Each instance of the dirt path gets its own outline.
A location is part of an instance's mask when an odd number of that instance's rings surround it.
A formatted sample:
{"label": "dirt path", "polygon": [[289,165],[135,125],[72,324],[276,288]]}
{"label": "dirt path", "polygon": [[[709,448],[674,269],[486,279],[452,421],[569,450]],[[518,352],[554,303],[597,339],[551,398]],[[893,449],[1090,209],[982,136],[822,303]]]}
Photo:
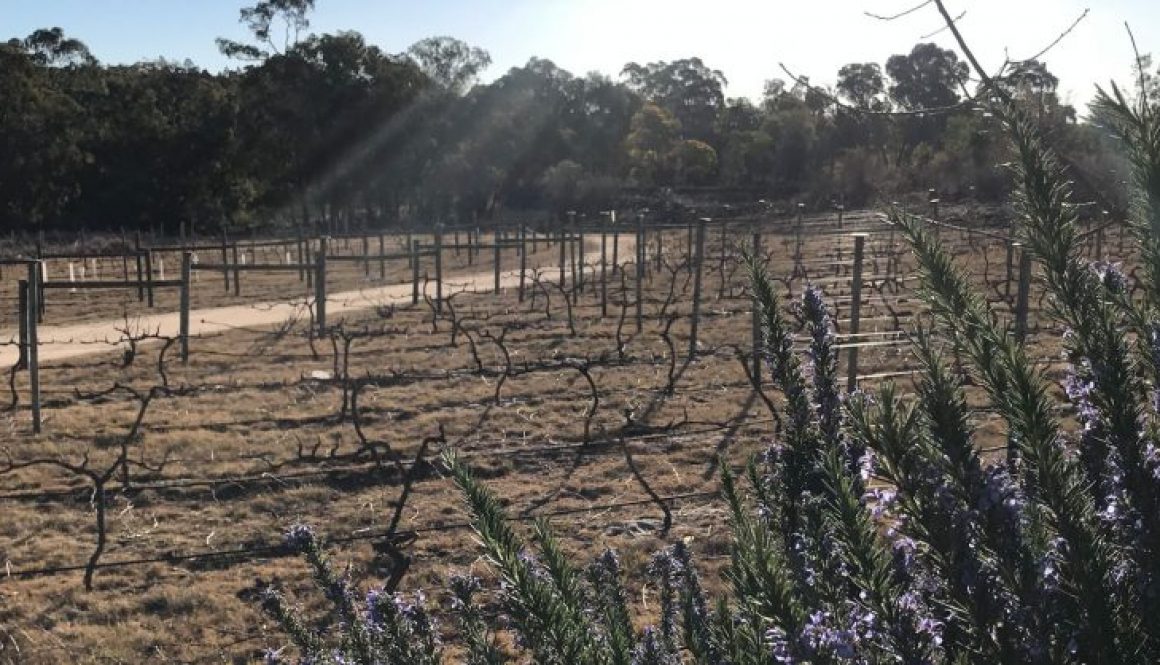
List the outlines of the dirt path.
{"label": "dirt path", "polygon": [[[117,347],[126,321],[120,319],[65,326],[46,326],[38,328],[40,362],[49,362],[109,352]],[[303,314],[301,306],[286,302],[260,302],[247,304],[194,310],[190,312],[191,345],[195,345],[197,337],[238,328],[256,328],[276,325]],[[327,300],[327,319],[336,322],[343,314],[370,309],[376,306],[410,303],[413,285],[405,283],[329,294]],[[445,277],[444,294],[464,288],[475,291],[490,291],[494,282],[494,270],[488,270],[465,274],[452,274]],[[176,337],[179,330],[179,314],[174,312],[142,316],[130,321],[135,330],[158,332],[161,336]],[[0,346],[0,366],[8,367],[17,362],[19,354],[14,335],[5,340],[9,345]],[[518,286],[519,270],[501,272],[500,279],[501,288]],[[627,235],[620,238],[622,257],[630,257],[635,246],[635,237]],[[599,250],[585,253],[584,263],[591,264],[599,262]]]}

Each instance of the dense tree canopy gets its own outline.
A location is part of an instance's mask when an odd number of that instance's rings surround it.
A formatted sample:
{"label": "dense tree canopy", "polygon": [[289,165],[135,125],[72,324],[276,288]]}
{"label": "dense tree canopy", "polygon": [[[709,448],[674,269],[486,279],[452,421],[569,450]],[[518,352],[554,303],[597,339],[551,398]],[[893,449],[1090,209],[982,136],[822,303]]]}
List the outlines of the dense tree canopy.
{"label": "dense tree canopy", "polygon": [[[954,53],[927,43],[878,63],[851,63],[839,69],[833,91],[801,81],[770,81],[761,101],[725,98],[726,76],[696,57],[624,66],[618,81],[595,72],[579,77],[537,57],[484,85],[476,83],[491,61],[488,52],[451,37],[427,38],[396,54],[368,42],[357,31],[308,34],[311,0],[262,0],[239,15],[253,36],[248,43],[218,40],[219,48],[239,64],[219,74],[163,60],[112,66],[100,65],[82,41],[54,27],[0,43],[0,225],[14,229],[192,225],[204,231],[304,217],[312,221],[354,217],[389,223],[467,220],[506,207],[594,212],[615,205],[619,197],[664,189],[712,188],[744,198],[791,198],[819,205],[838,200],[856,204],[936,187],[946,195],[1002,196],[1004,180],[998,165],[1008,160],[989,120],[965,104],[967,69]],[[1058,80],[1042,62],[1027,61],[1013,66],[1001,82],[1055,136],[1082,184],[1114,181],[1110,143],[1058,99]]]}

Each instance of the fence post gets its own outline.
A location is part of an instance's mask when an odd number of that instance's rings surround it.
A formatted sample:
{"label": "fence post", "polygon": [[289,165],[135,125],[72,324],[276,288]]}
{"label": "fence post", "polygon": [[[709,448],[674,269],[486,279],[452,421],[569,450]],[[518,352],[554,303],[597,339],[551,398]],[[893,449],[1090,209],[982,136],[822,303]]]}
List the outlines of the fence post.
{"label": "fence post", "polygon": [[[664,227],[658,227],[656,233],[656,248],[654,260],[654,271],[659,274],[663,266],[663,239]],[[647,234],[642,232],[642,237],[647,243]]]}
{"label": "fence post", "polygon": [[520,228],[520,268],[518,294],[518,301],[523,303],[525,295],[525,287],[527,263],[527,227],[522,225]]}
{"label": "fence post", "polygon": [[16,369],[28,369],[28,314],[29,308],[28,298],[29,294],[28,289],[28,280],[19,280],[18,286],[19,316],[19,357]]}
{"label": "fence post", "polygon": [[1030,253],[1020,245],[1020,259],[1018,293],[1016,309],[1016,336],[1019,341],[1024,341],[1028,329],[1029,295],[1032,267]]}
{"label": "fence post", "polygon": [[38,314],[41,297],[40,280],[42,263],[38,260],[28,264],[28,280],[27,295],[28,305],[25,317],[27,324],[27,365],[29,373],[33,434],[39,434],[42,428],[40,383],[38,357]]}
{"label": "fence post", "polygon": [[128,243],[127,234],[123,226],[121,229],[122,251],[121,257],[122,259],[122,269],[123,281],[129,282],[128,255],[128,251],[129,247]]}
{"label": "fence post", "polygon": [[190,296],[192,261],[192,252],[184,251],[182,255],[179,318],[179,329],[181,360],[183,364],[188,364],[189,356],[190,312]]}
{"label": "fence post", "polygon": [[567,245],[569,251],[571,276],[572,280],[572,292],[574,296],[577,289],[578,280],[577,273],[577,248],[575,242],[577,232],[576,211],[568,211],[567,215],[569,219]]}
{"label": "fence post", "polygon": [[576,229],[577,233],[577,238],[576,243],[577,247],[576,251],[578,264],[577,291],[582,294],[583,292],[585,280],[585,252],[584,231],[582,225],[577,225]]}
{"label": "fence post", "polygon": [[564,286],[566,282],[566,264],[567,258],[566,254],[565,237],[563,226],[561,226],[558,236],[559,244],[559,283],[560,287]]}
{"label": "fence post", "polygon": [[142,248],[142,235],[140,230],[135,231],[135,245],[134,245],[136,260],[136,271],[138,286],[138,296],[139,302],[144,302],[145,297]]}
{"label": "fence post", "polygon": [[325,334],[326,329],[327,267],[328,237],[320,236],[316,259],[316,266],[314,279],[315,295],[316,318],[319,334]]}
{"label": "fence post", "polygon": [[606,226],[601,233],[600,258],[600,284],[601,306],[601,318],[607,317],[607,242],[608,236]]}
{"label": "fence post", "polygon": [[[223,266],[229,263],[228,245],[229,247],[227,232],[223,227],[222,232],[221,257]],[[230,290],[230,275],[228,269],[223,268],[224,290],[228,294]],[[298,260],[301,264],[301,255]]]}
{"label": "fence post", "polygon": [[501,249],[498,229],[493,237],[494,277],[494,292],[498,297],[500,290],[501,254]]}
{"label": "fence post", "polygon": [[[762,373],[762,340],[761,313],[758,299],[755,293],[752,299],[752,338],[753,360],[753,373],[756,383],[760,385]],[[761,234],[755,231],[752,235],[752,247],[753,257],[756,262],[761,255]]]}
{"label": "fence post", "polygon": [[858,355],[857,336],[859,332],[860,320],[863,261],[866,233],[852,233],[855,242],[854,255],[853,279],[851,293],[851,318],[848,337],[851,345],[848,350],[848,370],[847,391],[852,393],[857,386],[858,363]]}
{"label": "fence post", "polygon": [[435,230],[435,234],[434,238],[435,242],[434,258],[436,282],[436,312],[442,314],[443,277],[442,272],[442,251],[443,247],[442,236],[442,224],[437,224]]}
{"label": "fence post", "polygon": [[637,227],[636,258],[635,304],[636,333],[642,332],[643,326],[643,292],[645,249],[644,245],[645,227],[644,213],[638,214]]}
{"label": "fence post", "polygon": [[696,351],[697,345],[702,287],[706,227],[710,219],[702,218],[697,222],[695,245],[693,254],[694,286],[690,332],[689,349],[688,358],[694,358]]}
{"label": "fence post", "polygon": [[[308,238],[304,240],[304,261],[303,265],[310,266],[315,263],[315,256],[313,248],[313,240]],[[312,267],[304,269],[306,283],[307,290],[313,289],[315,271]]]}
{"label": "fence post", "polygon": [[411,240],[409,260],[412,273],[412,305],[418,304],[419,299],[419,293],[420,251],[421,243],[418,239]]}
{"label": "fence post", "polygon": [[[298,236],[296,240],[296,248],[297,264],[302,267],[306,262],[305,249],[305,235],[301,225],[298,229]],[[309,271],[300,267],[298,271],[298,277],[300,282],[304,281]]]}
{"label": "fence post", "polygon": [[152,249],[147,249],[145,253],[145,264],[146,282],[145,282],[147,298],[147,305],[150,309],[154,307],[154,291],[153,284],[154,278],[153,257],[153,253]]}
{"label": "fence post", "polygon": [[371,268],[369,254],[369,237],[364,234],[361,239],[361,241],[364,269],[364,278],[369,278]]}
{"label": "fence post", "polygon": [[378,235],[379,261],[379,273],[380,281],[385,281],[386,277],[385,239],[384,235],[381,231]]}
{"label": "fence post", "polygon": [[612,220],[613,228],[612,266],[612,275],[615,276],[620,269],[619,262],[619,230],[616,226],[615,215],[615,211],[613,211],[613,216]]}
{"label": "fence post", "polygon": [[720,230],[720,246],[719,269],[721,280],[718,295],[718,301],[724,298],[726,286],[726,276],[725,272],[726,254],[727,222],[722,220]]}
{"label": "fence post", "polygon": [[234,267],[233,285],[235,296],[240,296],[240,277],[241,273],[239,259],[238,240],[237,242],[236,238],[232,246],[232,255]]}

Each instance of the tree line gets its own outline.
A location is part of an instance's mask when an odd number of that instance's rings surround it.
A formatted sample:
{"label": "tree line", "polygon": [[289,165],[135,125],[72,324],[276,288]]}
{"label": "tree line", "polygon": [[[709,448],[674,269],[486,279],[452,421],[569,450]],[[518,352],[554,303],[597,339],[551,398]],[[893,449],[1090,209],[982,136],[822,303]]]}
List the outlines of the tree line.
{"label": "tree line", "polygon": [[[281,219],[356,218],[382,224],[437,220],[464,222],[505,209],[600,211],[631,198],[650,200],[701,191],[740,201],[796,199],[817,207],[831,204],[860,205],[934,188],[943,196],[998,201],[1005,197],[1008,179],[1000,165],[1010,159],[995,121],[970,99],[968,69],[953,52],[927,42],[878,63],[852,63],[840,68],[834,88],[815,86],[802,77],[768,80],[761,100],[725,97],[726,76],[697,58],[626,65],[616,79],[598,72],[577,76],[539,57],[483,86],[476,79],[491,63],[487,52],[450,37],[425,38],[401,53],[390,54],[353,31],[306,35],[314,0],[264,0],[240,12],[254,39],[248,43],[218,39],[218,48],[240,64],[219,73],[164,59],[127,65],[102,65],[82,42],[53,27],[0,45],[0,130],[6,149],[0,153],[0,226],[11,229],[195,228],[206,232],[244,228]],[[1032,113],[1072,168],[1080,195],[1110,190],[1127,168],[1097,122],[1081,122],[1057,94],[1059,80],[1039,61],[1020,62],[1001,84]]]}

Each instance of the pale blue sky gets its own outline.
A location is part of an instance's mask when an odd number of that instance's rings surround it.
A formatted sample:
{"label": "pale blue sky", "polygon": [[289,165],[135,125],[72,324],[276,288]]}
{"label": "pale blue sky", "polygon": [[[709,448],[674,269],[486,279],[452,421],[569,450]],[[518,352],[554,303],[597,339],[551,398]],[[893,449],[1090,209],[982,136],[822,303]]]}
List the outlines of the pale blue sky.
{"label": "pale blue sky", "polygon": [[[758,98],[766,78],[785,78],[777,66],[781,62],[818,83],[832,83],[841,64],[857,61],[883,62],[890,54],[904,52],[942,24],[932,7],[890,24],[867,17],[864,11],[888,15],[914,5],[914,0],[449,0],[318,0],[310,29],[317,32],[355,29],[388,52],[399,52],[422,37],[448,34],[489,50],[495,62],[484,78],[489,80],[537,55],[579,75],[594,69],[615,76],[626,62],[664,60],[697,55],[729,77],[728,95]],[[1132,54],[1122,23],[1129,20],[1142,50],[1160,52],[1160,0],[947,0],[952,12],[968,11],[959,26],[985,63],[998,64],[1007,48],[1013,58],[1027,57],[1045,46],[1087,6],[1092,11],[1072,35],[1047,56],[1048,67],[1061,78],[1063,96],[1080,105],[1091,97],[1094,84],[1113,76],[1122,81],[1128,79]],[[61,26],[70,35],[84,40],[101,61],[117,63],[162,57],[177,60],[189,58],[202,67],[219,69],[230,64],[216,52],[213,37],[246,38],[236,16],[247,0],[0,0],[0,38],[23,36],[39,27]],[[945,32],[929,39],[951,47],[950,35]]]}

